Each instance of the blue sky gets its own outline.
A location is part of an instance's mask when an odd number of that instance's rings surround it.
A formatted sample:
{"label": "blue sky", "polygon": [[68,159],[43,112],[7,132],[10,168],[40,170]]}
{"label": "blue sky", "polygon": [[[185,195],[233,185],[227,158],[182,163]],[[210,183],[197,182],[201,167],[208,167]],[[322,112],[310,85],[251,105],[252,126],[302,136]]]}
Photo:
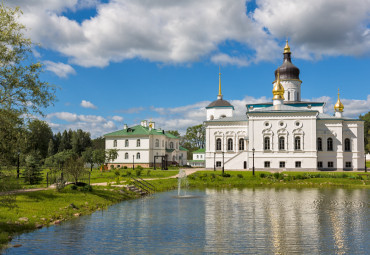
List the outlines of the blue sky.
{"label": "blue sky", "polygon": [[55,131],[81,128],[92,133],[93,138],[121,128],[125,122],[130,125],[138,124],[142,119],[154,120],[159,127],[184,132],[188,126],[202,123],[205,118],[205,106],[216,99],[218,91],[218,69],[221,65],[223,96],[235,106],[237,114],[245,114],[245,103],[270,101],[274,71],[282,62],[282,53],[286,37],[290,40],[293,62],[301,71],[302,99],[327,102],[327,112],[332,113],[338,87],[345,107],[344,116],[355,117],[370,110],[370,84],[368,76],[370,64],[370,0],[343,1],[335,0],[286,0],[282,1],[270,0],[247,1],[199,0],[180,1],[160,0],[116,0],[112,1],[86,0],[11,0],[4,3],[12,6],[19,5],[24,13],[19,19],[28,29],[26,33],[34,42],[43,45],[34,49],[34,59],[45,64],[45,71],[42,75],[43,79],[59,87],[55,104],[45,110],[45,119]]}

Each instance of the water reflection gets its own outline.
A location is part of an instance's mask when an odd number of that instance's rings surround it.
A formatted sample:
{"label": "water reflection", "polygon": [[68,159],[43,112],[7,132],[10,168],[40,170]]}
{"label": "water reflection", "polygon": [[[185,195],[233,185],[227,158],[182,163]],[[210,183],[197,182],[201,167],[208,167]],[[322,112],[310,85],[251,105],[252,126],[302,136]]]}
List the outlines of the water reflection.
{"label": "water reflection", "polygon": [[259,188],[257,189],[245,189],[189,191],[195,197],[191,199],[175,199],[176,191],[157,194],[151,198],[125,202],[111,207],[106,211],[79,218],[56,227],[45,228],[35,232],[23,235],[13,241],[12,244],[20,243],[23,247],[7,249],[6,254],[200,254],[206,253],[281,254],[365,254],[370,248],[366,238],[369,234],[369,190],[325,189],[283,189]]}

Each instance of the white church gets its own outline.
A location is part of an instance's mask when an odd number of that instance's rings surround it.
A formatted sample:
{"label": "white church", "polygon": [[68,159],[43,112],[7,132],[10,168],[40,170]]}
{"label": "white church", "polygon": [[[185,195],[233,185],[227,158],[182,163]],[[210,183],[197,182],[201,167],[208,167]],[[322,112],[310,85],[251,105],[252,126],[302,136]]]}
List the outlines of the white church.
{"label": "white church", "polygon": [[206,107],[207,119],[204,123],[206,127],[206,169],[223,168],[227,170],[236,169],[250,169],[254,166],[256,170],[277,170],[296,171],[335,170],[339,171],[348,170],[363,170],[365,166],[364,141],[364,124],[362,120],[346,118],[343,113],[344,107],[340,99],[338,90],[338,99],[334,108],[336,115],[332,116],[324,113],[325,102],[307,102],[301,101],[301,81],[299,77],[300,71],[296,66],[292,64],[290,48],[287,41],[284,50],[284,58],[283,63],[275,72],[275,79],[272,90],[273,96],[272,101],[260,104],[246,104],[246,114],[242,116],[234,116],[234,108],[228,101],[224,100],[221,91],[221,78],[219,82],[219,93],[216,100]]}

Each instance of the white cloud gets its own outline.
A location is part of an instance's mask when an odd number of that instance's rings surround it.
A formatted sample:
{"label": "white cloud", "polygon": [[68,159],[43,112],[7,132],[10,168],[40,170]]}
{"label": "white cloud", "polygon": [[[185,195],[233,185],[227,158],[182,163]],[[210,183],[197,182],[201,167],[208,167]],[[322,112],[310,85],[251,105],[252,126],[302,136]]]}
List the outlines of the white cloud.
{"label": "white cloud", "polygon": [[145,108],[143,107],[136,107],[132,108],[126,109],[117,110],[118,113],[132,114],[136,114],[141,112],[145,110]]}
{"label": "white cloud", "polygon": [[122,122],[124,118],[120,116],[114,116],[111,118],[115,121]]}
{"label": "white cloud", "polygon": [[80,105],[85,108],[96,109],[98,108],[92,103],[88,101],[84,100],[82,100]]}
{"label": "white cloud", "polygon": [[[45,70],[51,71],[59,77],[63,78],[67,78],[69,74],[76,74],[76,73],[72,66],[60,62],[56,63],[51,61],[44,61],[45,66]],[[36,51],[33,52],[36,53]]]}
{"label": "white cloud", "polygon": [[221,53],[211,57],[211,61],[217,64],[226,65],[246,66],[247,66],[250,64],[247,59],[239,58],[241,57],[233,57],[223,53]]}

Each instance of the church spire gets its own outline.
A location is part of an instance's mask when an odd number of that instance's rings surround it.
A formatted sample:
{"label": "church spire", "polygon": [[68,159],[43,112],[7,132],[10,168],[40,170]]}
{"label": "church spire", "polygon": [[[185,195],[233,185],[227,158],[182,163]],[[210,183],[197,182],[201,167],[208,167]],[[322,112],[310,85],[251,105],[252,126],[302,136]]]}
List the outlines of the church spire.
{"label": "church spire", "polygon": [[288,40],[286,40],[286,44],[284,48],[284,53],[291,53],[290,48],[290,46],[288,44]]}
{"label": "church spire", "polygon": [[220,65],[219,67],[219,92],[217,98],[218,99],[222,99],[221,86],[221,78]]}
{"label": "church spire", "polygon": [[342,117],[342,113],[344,109],[344,106],[340,100],[340,96],[339,89],[338,87],[338,98],[336,103],[334,107],[335,112],[335,116],[340,117]]}
{"label": "church spire", "polygon": [[281,83],[280,81],[280,77],[279,70],[277,74],[277,79],[274,86],[272,91],[273,95],[273,103],[274,105],[281,104],[283,103],[284,97],[284,88]]}

